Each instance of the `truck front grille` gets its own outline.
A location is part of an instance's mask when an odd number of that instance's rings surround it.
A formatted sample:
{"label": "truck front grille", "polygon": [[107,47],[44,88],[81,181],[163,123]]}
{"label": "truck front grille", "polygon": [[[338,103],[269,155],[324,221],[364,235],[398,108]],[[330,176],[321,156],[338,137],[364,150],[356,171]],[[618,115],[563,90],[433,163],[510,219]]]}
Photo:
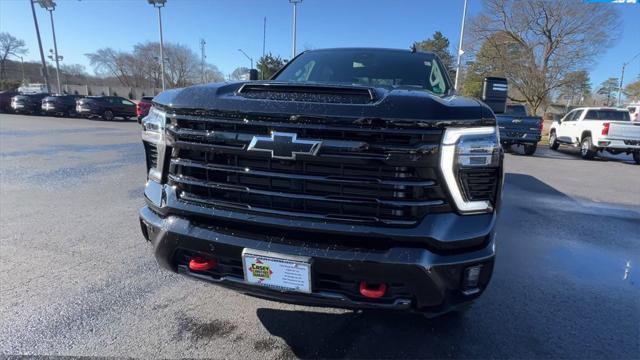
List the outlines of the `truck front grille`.
{"label": "truck front grille", "polygon": [[[167,131],[168,144],[172,149],[168,178],[169,184],[176,186],[179,200],[199,205],[253,212],[276,216],[290,216],[332,221],[367,223],[402,226],[415,225],[426,213],[451,211],[437,172],[441,129],[381,128],[371,122],[349,119],[312,119],[296,118],[293,124],[290,117],[210,115],[177,114],[169,116]],[[322,144],[317,155],[299,155],[293,160],[272,158],[270,152],[246,150],[254,136],[268,136],[273,131],[296,134],[299,139],[321,140]]]}

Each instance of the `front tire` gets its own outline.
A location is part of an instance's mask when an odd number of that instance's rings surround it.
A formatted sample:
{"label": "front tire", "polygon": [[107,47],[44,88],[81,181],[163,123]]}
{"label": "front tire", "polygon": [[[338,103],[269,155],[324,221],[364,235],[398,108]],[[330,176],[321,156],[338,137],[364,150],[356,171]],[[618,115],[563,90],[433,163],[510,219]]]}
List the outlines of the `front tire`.
{"label": "front tire", "polygon": [[103,119],[109,121],[113,121],[114,119],[114,115],[112,111],[108,110],[106,110],[103,114]]}
{"label": "front tire", "polygon": [[640,165],[640,152],[634,152],[633,154],[633,158],[636,163],[636,164]]}
{"label": "front tire", "polygon": [[582,158],[586,160],[590,160],[593,159],[596,154],[597,153],[593,150],[593,146],[591,136],[587,136],[582,139],[581,144],[580,153]]}
{"label": "front tire", "polygon": [[524,147],[524,154],[529,156],[533,155],[536,151],[537,147],[537,144],[525,144]]}
{"label": "front tire", "polygon": [[552,150],[556,150],[559,148],[559,144],[557,140],[557,136],[555,132],[556,131],[552,131],[549,136],[549,148]]}

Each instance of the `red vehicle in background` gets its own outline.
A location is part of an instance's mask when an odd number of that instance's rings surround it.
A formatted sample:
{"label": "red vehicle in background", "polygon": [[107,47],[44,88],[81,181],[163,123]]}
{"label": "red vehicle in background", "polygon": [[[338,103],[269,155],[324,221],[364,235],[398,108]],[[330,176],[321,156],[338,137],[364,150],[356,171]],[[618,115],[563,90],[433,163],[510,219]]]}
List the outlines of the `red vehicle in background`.
{"label": "red vehicle in background", "polygon": [[143,118],[148,115],[150,109],[152,104],[152,101],[153,97],[142,97],[140,101],[136,104],[136,111],[138,122],[139,123],[141,123],[142,118]]}

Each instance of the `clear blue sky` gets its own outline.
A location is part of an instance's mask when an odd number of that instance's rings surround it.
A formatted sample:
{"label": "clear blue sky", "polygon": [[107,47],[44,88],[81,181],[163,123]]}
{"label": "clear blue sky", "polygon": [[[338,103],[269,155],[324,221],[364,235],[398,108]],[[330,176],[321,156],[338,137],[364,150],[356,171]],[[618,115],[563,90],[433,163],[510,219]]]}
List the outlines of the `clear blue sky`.
{"label": "clear blue sky", "polygon": [[[437,29],[450,39],[453,53],[457,47],[463,0],[304,0],[298,9],[298,49],[311,48],[361,46],[408,48],[412,42],[429,37]],[[288,59],[291,53],[291,41],[292,9],[287,0],[168,0],[163,12],[163,20],[165,41],[182,43],[199,52],[199,39],[205,38],[207,61],[216,64],[226,75],[239,66],[249,66],[248,61],[236,50],[240,47],[256,59],[261,55],[263,17],[267,16],[267,50]],[[58,6],[54,14],[59,51],[67,64],[78,63],[84,65],[92,72],[84,54],[103,47],[130,51],[135,43],[158,40],[157,12],[144,0],[57,0]],[[640,50],[640,5],[610,4],[620,9],[624,29],[616,44],[603,55],[591,70],[592,83],[596,86],[608,77],[619,77],[622,64]],[[35,30],[28,0],[0,0],[0,30],[25,40],[29,49],[28,59],[35,61],[39,59]],[[36,10],[46,51],[54,46],[47,12],[37,6]],[[626,69],[625,82],[635,80],[640,72],[640,57]],[[469,0],[469,15],[473,16],[482,9],[481,0]]]}

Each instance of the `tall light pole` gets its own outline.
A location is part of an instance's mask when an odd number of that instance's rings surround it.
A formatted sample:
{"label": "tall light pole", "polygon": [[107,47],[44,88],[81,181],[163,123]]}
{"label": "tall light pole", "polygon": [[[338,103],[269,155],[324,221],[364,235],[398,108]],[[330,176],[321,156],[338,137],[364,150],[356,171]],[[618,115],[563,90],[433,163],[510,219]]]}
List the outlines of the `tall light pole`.
{"label": "tall light pole", "polygon": [[163,32],[162,26],[161,9],[166,4],[166,0],[148,0],[148,3],[157,8],[158,12],[159,31],[160,35],[160,57],[159,62],[160,60],[161,82],[163,92],[165,89],[165,76],[164,67]]}
{"label": "tall light pole", "polygon": [[25,82],[25,76],[24,61],[22,56],[17,56],[20,58],[21,62],[22,78],[22,83],[24,86]]}
{"label": "tall light pole", "polygon": [[56,62],[56,72],[58,88],[58,93],[61,93],[60,77],[59,66],[59,61],[63,61],[63,56],[61,55],[57,55],[57,51],[54,55],[54,51],[55,50],[51,49],[49,50],[50,54],[48,57],[49,59]]}
{"label": "tall light pole", "polygon": [[202,39],[200,40],[201,52],[201,69],[202,83],[205,83],[205,61],[206,57],[205,52],[205,47],[206,43],[204,39]]}
{"label": "tall light pole", "polygon": [[640,56],[640,52],[635,55],[628,61],[624,63],[623,63],[618,92],[617,105],[617,107],[620,107],[621,101],[621,97],[623,82],[625,69],[627,65],[628,65],[632,62],[639,56]]}
{"label": "tall light pole", "polygon": [[296,56],[297,50],[296,52],[297,34],[297,5],[303,1],[301,0],[289,0],[289,1],[293,6],[293,24],[292,33],[293,31],[292,38],[292,59]]}
{"label": "tall light pole", "polygon": [[463,43],[464,29],[466,17],[467,5],[467,0],[464,0],[463,12],[461,28],[460,35],[458,51],[457,55],[456,72],[454,85],[454,89],[458,91],[458,86],[460,74],[461,59],[463,52],[464,54],[463,47]]}
{"label": "tall light pole", "polygon": [[54,53],[56,68],[57,88],[57,92],[61,94],[61,89],[59,69],[59,63],[60,57],[58,56],[57,45],[53,16],[53,11],[55,10],[56,4],[53,0],[37,0],[41,7],[48,11],[50,15],[51,26],[54,43]]}
{"label": "tall light pole", "polygon": [[268,18],[264,17],[263,28],[263,39],[262,58],[261,75],[261,79],[264,80],[265,66],[264,59],[265,61],[266,41],[266,27],[267,19]]}
{"label": "tall light pole", "polygon": [[245,57],[250,60],[251,68],[249,69],[253,69],[253,58],[252,58],[248,55],[241,49],[238,49],[238,51],[242,53]]}
{"label": "tall light pole", "polygon": [[34,0],[29,0],[31,7],[35,26],[38,42],[42,66],[42,74],[48,91],[50,91],[50,86],[48,77],[48,73],[47,69],[43,50],[42,45],[37,18],[35,13]]}

